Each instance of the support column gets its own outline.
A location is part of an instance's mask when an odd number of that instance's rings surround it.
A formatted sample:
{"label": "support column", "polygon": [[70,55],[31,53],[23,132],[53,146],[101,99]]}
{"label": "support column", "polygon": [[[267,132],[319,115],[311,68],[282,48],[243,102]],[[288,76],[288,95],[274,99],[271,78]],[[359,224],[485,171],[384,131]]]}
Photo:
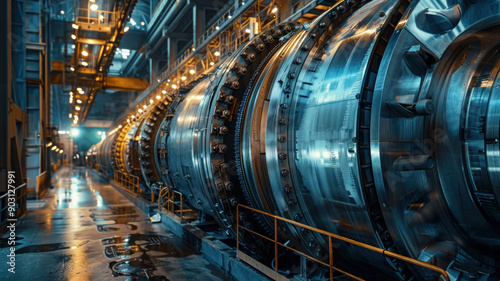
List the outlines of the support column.
{"label": "support column", "polygon": [[199,5],[195,5],[192,9],[193,9],[193,44],[194,48],[198,47],[197,43],[198,39],[202,36],[205,29],[204,22],[205,24],[205,15],[204,8]]}
{"label": "support column", "polygon": [[171,37],[168,37],[167,42],[168,60],[168,65],[169,67],[176,61],[177,57],[177,41]]}
{"label": "support column", "polygon": [[6,193],[7,189],[7,177],[9,153],[8,138],[8,120],[10,89],[11,91],[10,82],[11,78],[9,73],[10,65],[9,61],[10,53],[9,42],[10,44],[10,21],[11,1],[2,1],[0,11],[0,37],[9,39],[0,44],[0,85],[2,94],[0,96],[0,195]]}

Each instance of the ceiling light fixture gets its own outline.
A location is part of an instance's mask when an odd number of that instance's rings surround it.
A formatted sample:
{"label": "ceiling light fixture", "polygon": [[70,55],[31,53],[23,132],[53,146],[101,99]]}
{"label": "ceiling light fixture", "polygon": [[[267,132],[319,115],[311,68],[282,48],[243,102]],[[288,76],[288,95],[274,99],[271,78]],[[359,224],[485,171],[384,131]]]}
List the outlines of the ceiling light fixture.
{"label": "ceiling light fixture", "polygon": [[130,29],[129,28],[128,26],[124,28],[124,32],[126,32]]}
{"label": "ceiling light fixture", "polygon": [[218,51],[217,51],[213,54],[216,56],[220,56],[220,52]]}
{"label": "ceiling light fixture", "polygon": [[187,77],[186,76],[182,76],[181,79],[182,81],[183,79],[183,81],[187,79]]}
{"label": "ceiling light fixture", "polygon": [[88,52],[84,50],[82,52],[83,57],[84,56],[88,56]]}
{"label": "ceiling light fixture", "polygon": [[78,29],[79,27],[77,24],[73,23],[72,26],[73,29]]}
{"label": "ceiling light fixture", "polygon": [[72,34],[71,37],[74,41],[76,39],[76,35],[74,34]]}
{"label": "ceiling light fixture", "polygon": [[98,10],[98,5],[96,4],[91,4],[90,6],[90,10],[94,11]]}
{"label": "ceiling light fixture", "polygon": [[194,73],[195,75],[195,70],[192,69],[188,72],[193,75]]}
{"label": "ceiling light fixture", "polygon": [[156,99],[161,99],[161,97],[162,96],[158,95],[157,94]]}

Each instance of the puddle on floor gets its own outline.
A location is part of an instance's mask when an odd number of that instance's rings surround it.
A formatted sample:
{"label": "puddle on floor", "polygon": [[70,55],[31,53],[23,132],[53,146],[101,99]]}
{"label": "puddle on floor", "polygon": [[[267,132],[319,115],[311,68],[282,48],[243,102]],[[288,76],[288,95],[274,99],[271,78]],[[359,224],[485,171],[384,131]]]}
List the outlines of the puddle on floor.
{"label": "puddle on floor", "polygon": [[48,252],[61,250],[72,249],[76,249],[90,242],[87,240],[79,243],[71,242],[56,243],[48,244],[44,244],[32,245],[16,249],[16,254],[34,253],[43,252]]}

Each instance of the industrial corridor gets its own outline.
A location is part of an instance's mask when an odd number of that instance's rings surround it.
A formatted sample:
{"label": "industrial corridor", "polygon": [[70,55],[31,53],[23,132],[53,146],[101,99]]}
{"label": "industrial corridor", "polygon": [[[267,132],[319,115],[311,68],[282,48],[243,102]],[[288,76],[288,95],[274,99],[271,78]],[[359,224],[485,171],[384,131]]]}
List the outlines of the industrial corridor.
{"label": "industrial corridor", "polygon": [[[87,168],[61,168],[54,174],[53,187],[42,200],[28,202],[28,213],[19,220],[16,226],[15,274],[2,274],[0,280],[52,280],[72,280],[76,281],[95,280],[229,280],[221,270],[212,265],[202,256],[160,224],[152,224],[149,217],[113,188],[108,181]],[[0,256],[4,257],[9,254],[8,232],[1,240]],[[7,272],[8,263],[2,262],[1,269],[3,273]]]}
{"label": "industrial corridor", "polygon": [[275,281],[500,281],[500,0],[10,0],[0,1],[0,34],[4,40],[0,48],[0,281],[202,280]]}

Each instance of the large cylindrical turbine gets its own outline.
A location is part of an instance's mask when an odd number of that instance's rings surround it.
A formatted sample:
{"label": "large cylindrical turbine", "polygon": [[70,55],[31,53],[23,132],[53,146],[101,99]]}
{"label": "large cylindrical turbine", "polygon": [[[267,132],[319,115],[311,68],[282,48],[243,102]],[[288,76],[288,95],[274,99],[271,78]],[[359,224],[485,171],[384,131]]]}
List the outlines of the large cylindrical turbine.
{"label": "large cylindrical turbine", "polygon": [[[89,162],[133,173],[127,166],[127,157],[124,153],[127,136],[142,127],[135,137],[140,148],[129,152],[139,157],[136,167],[146,186],[161,181],[184,194],[188,204],[214,217],[228,235],[235,235],[236,207],[239,203],[442,267],[456,280],[499,280],[500,254],[500,0],[395,0],[365,1],[343,0],[310,24],[284,23],[262,33],[220,63],[215,72],[194,83],[189,91],[177,92],[134,124],[129,125],[89,151]],[[427,280],[437,277],[431,273],[352,245],[334,243],[335,260],[355,269],[371,271],[362,277],[375,280]],[[280,225],[280,238],[320,259],[328,258],[328,241],[321,235],[290,225]],[[274,224],[263,216],[242,212],[238,220],[247,228],[268,233]],[[242,232],[242,241],[254,250],[267,247],[265,242],[248,233]]]}

